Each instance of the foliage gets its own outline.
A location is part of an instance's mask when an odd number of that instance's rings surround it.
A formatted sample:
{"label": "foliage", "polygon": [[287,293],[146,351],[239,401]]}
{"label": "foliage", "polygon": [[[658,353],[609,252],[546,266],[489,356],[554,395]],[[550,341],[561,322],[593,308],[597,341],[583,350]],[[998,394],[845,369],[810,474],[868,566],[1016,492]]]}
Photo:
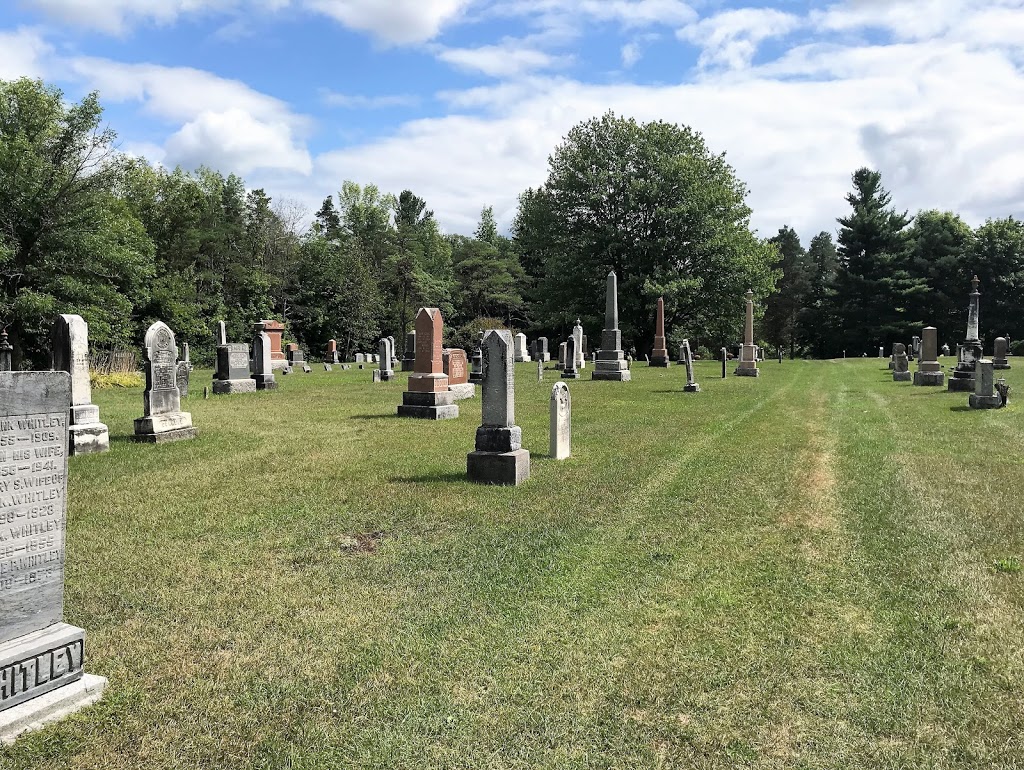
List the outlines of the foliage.
{"label": "foliage", "polygon": [[479,317],[473,319],[449,332],[445,342],[448,347],[457,348],[462,348],[468,351],[472,351],[479,346],[480,338],[486,330],[497,329],[501,330],[509,328],[501,318]]}

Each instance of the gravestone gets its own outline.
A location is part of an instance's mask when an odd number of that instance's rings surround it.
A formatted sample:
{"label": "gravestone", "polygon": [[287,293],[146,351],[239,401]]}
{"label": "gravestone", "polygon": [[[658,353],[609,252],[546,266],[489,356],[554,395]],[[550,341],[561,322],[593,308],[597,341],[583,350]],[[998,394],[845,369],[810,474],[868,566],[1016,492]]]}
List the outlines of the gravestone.
{"label": "gravestone", "polygon": [[365,359],[365,355],[361,353],[357,353],[355,356],[355,363],[363,363]]}
{"label": "gravestone", "polygon": [[525,334],[521,333],[516,334],[514,339],[515,349],[515,362],[530,362],[532,359],[527,347],[527,340]]}
{"label": "gravestone", "polygon": [[6,326],[0,332],[0,371],[12,371],[13,346],[9,342]]}
{"label": "gravestone", "polygon": [[631,373],[622,348],[620,331],[618,325],[617,276],[612,270],[606,278],[606,303],[604,328],[602,332],[601,347],[592,375],[592,380],[631,381]]}
{"label": "gravestone", "polygon": [[758,377],[760,372],[757,366],[758,355],[757,348],[753,340],[753,293],[751,289],[746,294],[746,313],[744,331],[744,342],[740,350],[740,359],[734,374],[738,376]]}
{"label": "gravestone", "polygon": [[723,347],[721,350],[721,378],[726,380],[727,374],[727,367],[728,353],[727,348]]}
{"label": "gravestone", "polygon": [[391,381],[395,376],[393,368],[393,352],[391,346],[392,344],[390,338],[382,338],[379,342],[379,352],[378,356],[379,362],[380,379],[384,381]]}
{"label": "gravestone", "polygon": [[70,376],[70,395],[71,399],[68,454],[74,455],[105,452],[109,450],[109,428],[99,420],[99,408],[91,403],[91,385],[89,369],[88,336],[88,327],[81,315],[65,314],[57,317],[53,328],[52,351],[52,366],[54,370],[67,372]]}
{"label": "gravestone", "polygon": [[390,367],[394,370],[400,370],[401,361],[397,354],[395,336],[387,336],[390,344],[390,351],[392,358]]}
{"label": "gravestone", "polygon": [[550,362],[549,341],[547,337],[541,337],[537,339],[538,350],[537,354],[541,361],[546,363]]}
{"label": "gravestone", "polygon": [[995,383],[993,362],[988,359],[979,358],[976,362],[975,391],[969,397],[969,405],[971,409],[995,409],[1002,408],[1004,404],[1002,396],[995,391]]}
{"label": "gravestone", "polygon": [[586,334],[582,334],[582,352],[583,360],[585,361],[589,358],[588,338]]}
{"label": "gravestone", "polygon": [[942,355],[944,356],[948,356],[952,353],[948,344],[944,344],[942,347]]}
{"label": "gravestone", "polygon": [[580,320],[578,318],[574,327],[572,336],[575,341],[575,359],[576,367],[579,371],[585,368],[585,360],[583,352],[583,341],[584,335]]}
{"label": "gravestone", "polygon": [[975,391],[975,383],[976,361],[983,358],[983,349],[979,334],[980,299],[979,280],[975,275],[972,281],[972,291],[970,296],[966,339],[957,346],[957,354],[958,362],[947,382],[947,391],[968,392]]}
{"label": "gravestone", "polygon": [[684,354],[684,364],[686,368],[686,373],[687,381],[683,388],[684,392],[700,392],[700,385],[694,380],[693,359],[689,344],[688,339],[684,339],[682,346]]}
{"label": "gravestone", "polygon": [[448,377],[449,391],[453,394],[454,400],[462,400],[475,397],[476,393],[476,384],[468,382],[469,370],[468,359],[464,350],[460,348],[442,350],[442,367],[444,372]]}
{"label": "gravestone", "polygon": [[426,419],[450,419],[459,417],[459,408],[448,388],[448,379],[443,370],[442,352],[443,321],[441,313],[437,308],[420,308],[416,318],[416,356],[414,373],[408,379],[408,390],[403,393],[403,404],[398,407],[398,415]]}
{"label": "gravestone", "polygon": [[553,387],[550,399],[550,421],[549,452],[551,459],[562,460],[571,456],[571,398],[569,390],[564,382],[556,382]]}
{"label": "gravestone", "polygon": [[681,343],[678,348],[677,364],[682,365],[685,363],[684,350],[683,346]]}
{"label": "gravestone", "polygon": [[933,327],[925,327],[922,333],[921,355],[913,381],[915,386],[943,386],[945,375],[937,359],[937,329]]}
{"label": "gravestone", "polygon": [[483,375],[483,359],[482,344],[484,336],[484,332],[480,332],[478,343],[472,354],[469,381],[473,383],[482,383]]}
{"label": "gravestone", "polygon": [[219,322],[218,343],[216,351],[216,366],[213,383],[213,393],[219,395],[223,394],[246,393],[256,392],[256,382],[251,378],[252,371],[251,366],[249,345],[242,343],[230,343],[226,342],[225,326],[223,321]]}
{"label": "gravestone", "polygon": [[[259,330],[260,325],[256,324],[258,331],[253,340],[253,360],[254,364],[252,377],[256,390],[277,390],[278,384],[273,373],[273,363],[271,357],[272,340],[266,332]],[[282,373],[288,373],[289,369],[286,367]]]}
{"label": "gravestone", "polygon": [[304,363],[302,367],[302,371],[307,374],[313,373],[312,372],[312,370],[308,363]]}
{"label": "gravestone", "polygon": [[416,331],[412,331],[405,335],[405,348],[402,361],[402,371],[414,371],[415,367],[416,335]]}
{"label": "gravestone", "polygon": [[912,355],[914,359],[918,361],[920,360],[921,346],[921,338],[917,336],[913,336],[911,346]]}
{"label": "gravestone", "polygon": [[666,343],[664,313],[664,304],[663,297],[659,297],[657,301],[656,316],[656,325],[654,342],[649,365],[656,367],[669,367],[669,357]]}
{"label": "gravestone", "polygon": [[192,369],[190,359],[189,343],[183,343],[182,347],[183,351],[183,360],[180,360],[177,365],[176,380],[179,391],[182,398],[188,397],[190,377]]}
{"label": "gravestone", "polygon": [[351,365],[347,363],[343,363],[340,368],[344,371],[348,371],[351,369]]}
{"label": "gravestone", "polygon": [[567,345],[566,341],[559,344],[558,362],[558,366],[560,370],[564,370],[566,367],[566,355]]}
{"label": "gravestone", "polygon": [[893,347],[894,362],[893,381],[911,381],[912,377],[909,368],[909,362],[906,345],[897,342]]}
{"label": "gravestone", "polygon": [[577,365],[576,344],[577,344],[575,336],[570,336],[565,344],[564,366],[561,375],[561,379],[580,379],[580,373]]}
{"label": "gravestone", "polygon": [[228,345],[226,327],[226,323],[222,320],[219,321],[216,336],[216,346]]}
{"label": "gravestone", "polygon": [[372,382],[377,383],[382,382],[382,373],[380,369],[372,369]]}
{"label": "gravestone", "polygon": [[144,340],[146,387],[143,396],[143,416],[134,420],[134,441],[149,443],[159,443],[196,438],[196,433],[190,413],[181,411],[180,394],[176,380],[178,352],[173,333],[163,322],[157,322],[149,327]]}
{"label": "gravestone", "polygon": [[330,339],[326,345],[325,354],[325,363],[334,364],[340,363],[340,359],[337,347],[337,341],[334,339]]}
{"label": "gravestone", "polygon": [[326,362],[322,365],[324,365],[324,369],[326,372],[330,372],[334,370],[331,364]]}
{"label": "gravestone", "polygon": [[67,462],[69,442],[69,405],[74,401],[73,375],[63,370],[46,372],[0,372],[0,523],[0,743],[10,743],[22,732],[56,720],[99,699],[108,680],[84,673],[84,630],[63,622],[64,571],[67,505]]}
{"label": "gravestone", "polygon": [[537,367],[537,374],[538,382],[543,382],[543,373],[544,369],[543,364],[543,360],[538,357],[536,361]]}
{"label": "gravestone", "polygon": [[884,358],[884,346],[879,346],[878,351],[878,357],[880,358]]}
{"label": "gravestone", "polygon": [[270,355],[271,365],[273,369],[281,369],[286,367],[290,364],[282,348],[284,328],[283,324],[275,320],[270,320],[264,319],[254,326],[254,333],[258,334],[262,332],[267,334],[271,344]]}
{"label": "gravestone", "polygon": [[467,475],[471,480],[482,483],[505,485],[519,485],[530,477],[530,456],[528,451],[522,448],[522,429],[514,423],[514,381],[513,340],[510,332],[503,330],[487,330],[483,340],[482,424],[476,431],[475,450],[467,455]]}
{"label": "gravestone", "polygon": [[997,337],[994,343],[993,368],[997,370],[1010,370],[1011,366],[1008,361],[1009,344],[1007,338],[1003,337]]}

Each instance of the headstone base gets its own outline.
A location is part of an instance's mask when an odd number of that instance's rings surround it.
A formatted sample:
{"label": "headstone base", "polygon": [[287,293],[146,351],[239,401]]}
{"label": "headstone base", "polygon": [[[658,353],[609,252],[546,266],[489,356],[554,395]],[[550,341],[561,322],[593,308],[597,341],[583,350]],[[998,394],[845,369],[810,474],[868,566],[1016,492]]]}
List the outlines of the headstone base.
{"label": "headstone base", "polygon": [[670,362],[667,356],[651,356],[649,365],[652,367],[669,367]]}
{"label": "headstone base", "polygon": [[[602,370],[598,368],[591,375],[591,380],[601,380],[625,382],[631,381],[631,373],[628,369],[616,370]],[[598,360],[598,366],[602,363]]]}
{"label": "headstone base", "polygon": [[133,441],[141,443],[165,443],[196,438],[197,432],[195,428],[184,428],[158,433],[136,433],[130,437]]}
{"label": "headstone base", "polygon": [[449,391],[453,396],[454,400],[463,400],[473,398],[476,396],[476,385],[472,383],[462,383],[449,386]]}
{"label": "headstone base", "polygon": [[256,390],[273,390],[278,388],[278,384],[272,374],[267,375],[254,375],[253,378]]}
{"label": "headstone base", "polygon": [[467,455],[467,474],[470,480],[480,483],[497,485],[516,486],[528,480],[530,473],[530,455],[528,450],[519,449],[511,452],[497,452],[475,451]]}
{"label": "headstone base", "polygon": [[561,373],[561,379],[580,379],[581,375],[579,370],[563,370]]}
{"label": "headstone base", "polygon": [[471,372],[468,378],[470,383],[481,384],[483,380],[483,376],[482,373],[475,372]]}
{"label": "headstone base", "polygon": [[974,376],[957,376],[958,372],[954,372],[947,382],[947,392],[973,392],[976,388]]}
{"label": "headstone base", "polygon": [[515,359],[515,363],[519,363],[530,362],[533,360],[531,356],[525,355]]}
{"label": "headstone base", "polygon": [[80,425],[70,425],[69,430],[69,455],[80,455],[105,452],[109,451],[109,433],[108,428],[105,424],[97,422],[92,424]]}
{"label": "headstone base", "polygon": [[404,371],[410,371],[410,372],[415,370],[415,361],[414,357],[409,359],[403,359],[401,363],[401,370]]}
{"label": "headstone base", "polygon": [[757,366],[745,366],[741,363],[734,371],[734,376],[759,377],[761,371],[755,367]]}
{"label": "headstone base", "polygon": [[995,409],[1002,408],[1003,404],[1001,396],[997,394],[990,396],[982,396],[972,393],[969,397],[969,407],[972,409]]}
{"label": "headstone base", "polygon": [[12,745],[18,736],[26,732],[38,729],[57,721],[99,701],[108,683],[105,677],[85,673],[80,679],[71,683],[0,713],[0,744]]}
{"label": "headstone base", "polygon": [[397,412],[399,416],[433,420],[452,419],[459,417],[459,407],[454,403],[454,395],[447,390],[442,392],[423,392],[407,391],[403,393],[403,404],[398,406]]}
{"label": "headstone base", "polygon": [[390,381],[396,379],[394,370],[387,369],[385,370],[380,370],[380,379],[383,381]]}
{"label": "headstone base", "polygon": [[84,629],[60,622],[0,644],[0,670],[3,674],[4,687],[0,692],[0,718],[14,708],[33,702],[45,694],[66,686],[83,677],[84,645]]}
{"label": "headstone base", "polygon": [[892,377],[893,375],[893,381],[900,382],[908,382],[912,381],[913,377],[912,373],[909,371],[894,371]]}
{"label": "headstone base", "polygon": [[945,382],[945,373],[941,371],[936,372],[918,371],[914,373],[913,384],[916,386],[942,386]]}
{"label": "headstone base", "polygon": [[[134,419],[134,432],[136,436],[143,436],[158,435],[186,430],[192,430],[192,436],[196,435],[193,428],[191,414],[187,412],[175,412],[163,414],[153,415]],[[149,439],[139,439],[144,441]]]}
{"label": "headstone base", "polygon": [[631,380],[631,373],[628,368],[629,364],[622,356],[621,351],[610,350],[599,354],[591,376],[592,380],[602,380],[626,382]]}
{"label": "headstone base", "polygon": [[993,359],[993,369],[998,370],[1007,370],[1011,369],[1011,365],[1009,363],[1006,359]]}
{"label": "headstone base", "polygon": [[245,379],[227,380],[213,380],[213,394],[219,394],[251,393],[257,390],[256,380],[249,378]]}
{"label": "headstone base", "polygon": [[271,370],[285,369],[290,368],[287,359],[271,359]]}
{"label": "headstone base", "polygon": [[700,392],[700,386],[696,382],[692,384],[686,384],[683,389],[684,392],[693,393]]}

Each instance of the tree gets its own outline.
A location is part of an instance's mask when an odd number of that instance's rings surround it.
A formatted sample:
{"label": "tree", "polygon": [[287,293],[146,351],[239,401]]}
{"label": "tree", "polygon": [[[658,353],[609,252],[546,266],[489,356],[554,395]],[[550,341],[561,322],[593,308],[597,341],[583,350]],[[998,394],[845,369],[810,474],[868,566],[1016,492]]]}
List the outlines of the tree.
{"label": "tree", "polygon": [[77,104],[65,104],[61,91],[38,80],[0,81],[0,325],[6,325],[16,349],[15,365],[49,366],[49,333],[56,313],[80,313],[89,324],[94,345],[123,344],[132,337],[132,307],[145,300],[147,278],[153,273],[153,246],[136,217],[114,194],[122,167],[112,148],[115,136],[111,129],[101,129],[102,109],[94,92]]}
{"label": "tree", "polygon": [[863,167],[853,174],[854,191],[845,197],[853,210],[849,216],[840,218],[839,246],[840,266],[836,281],[841,347],[853,351],[862,351],[882,345],[888,348],[894,342],[907,339],[924,324],[910,313],[921,305],[921,298],[927,291],[926,281],[912,274],[906,229],[911,220],[905,213],[898,213],[890,206],[891,196],[882,186],[880,173]]}
{"label": "tree", "polygon": [[[980,336],[990,345],[995,336],[1007,336],[1015,340],[1024,339],[1024,321],[1020,309],[1020,298],[1024,289],[1024,223],[1012,217],[1002,219],[988,220],[975,231],[968,254],[968,270],[962,274],[976,273],[981,282]],[[970,287],[969,282],[959,288],[961,311],[958,315],[959,324],[952,329],[957,340],[964,334],[966,322],[965,308]]]}
{"label": "tree", "polygon": [[932,210],[918,212],[908,232],[908,244],[910,252],[909,268],[914,276],[923,279],[927,286],[926,290],[916,295],[912,309],[912,317],[921,319],[928,325],[937,326],[945,335],[966,324],[963,310],[966,306],[972,272],[968,258],[974,239],[973,231],[960,217],[952,213]]}
{"label": "tree", "polygon": [[812,239],[807,252],[808,274],[808,293],[804,308],[799,317],[800,334],[801,338],[815,356],[822,358],[839,350],[832,340],[832,335],[828,330],[835,328],[834,285],[838,267],[838,253],[830,233],[822,231]]}
{"label": "tree", "polygon": [[606,274],[613,269],[618,274],[620,323],[626,343],[648,344],[653,335],[653,306],[658,296],[665,295],[667,322],[695,339],[699,333],[718,342],[737,339],[742,329],[745,291],[751,287],[760,298],[770,294],[777,276],[772,267],[774,248],[758,241],[749,228],[750,210],[745,203],[747,189],[721,155],[710,153],[701,136],[690,128],[659,122],[642,124],[608,113],[575,126],[550,156],[548,177],[542,189],[522,194],[515,229],[517,243],[530,265],[539,265],[533,313],[538,324],[551,330],[564,329],[579,315],[589,328],[602,329]]}
{"label": "tree", "polygon": [[777,267],[782,271],[776,291],[767,298],[765,312],[761,328],[763,337],[775,347],[789,347],[790,357],[794,356],[798,346],[803,342],[799,320],[807,305],[811,288],[812,267],[808,262],[807,253],[801,244],[798,235],[792,228],[785,226],[769,242],[776,246],[780,257]]}

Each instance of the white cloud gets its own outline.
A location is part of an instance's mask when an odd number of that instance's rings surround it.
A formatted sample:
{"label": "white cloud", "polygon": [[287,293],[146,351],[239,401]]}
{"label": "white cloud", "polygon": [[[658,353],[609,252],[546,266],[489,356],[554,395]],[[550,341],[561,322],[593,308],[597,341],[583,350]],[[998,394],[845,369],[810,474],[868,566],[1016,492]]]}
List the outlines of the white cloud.
{"label": "white cloud", "polygon": [[326,106],[353,109],[381,109],[397,107],[415,107],[422,101],[419,96],[408,94],[377,95],[373,96],[340,93],[323,88],[320,93],[321,102]]}
{"label": "white cloud", "polygon": [[785,35],[797,28],[802,22],[799,16],[767,8],[744,8],[723,12],[700,20],[677,31],[679,39],[692,43],[702,48],[699,65],[703,67],[714,65],[723,65],[733,69],[738,69],[749,66],[761,42],[768,39]]}
{"label": "white cloud", "polygon": [[62,23],[98,30],[110,34],[124,34],[137,24],[149,24],[166,25],[175,22],[180,16],[232,12],[273,11],[287,6],[290,0],[34,0],[33,6]]}
{"label": "white cloud", "polygon": [[306,0],[305,6],[331,17],[351,28],[370,33],[383,42],[398,45],[424,42],[433,39],[440,31],[444,25],[456,19],[472,0]]}
{"label": "white cloud", "polygon": [[566,65],[571,62],[571,57],[553,55],[529,46],[525,41],[506,40],[496,45],[487,45],[475,48],[439,48],[437,55],[439,59],[462,69],[480,72],[491,77],[512,77],[539,70],[550,69]]}
{"label": "white cloud", "polygon": [[13,31],[0,31],[0,79],[12,80],[21,77],[41,77],[45,75],[44,58],[51,52],[52,48],[37,30],[26,28],[19,28]]}
{"label": "white cloud", "polygon": [[526,17],[534,19],[542,26],[564,23],[570,19],[576,23],[583,20],[617,23],[627,28],[644,27],[660,25],[675,26],[691,22],[698,16],[689,5],[681,0],[497,0],[489,11],[495,15]]}
{"label": "white cloud", "polygon": [[642,50],[640,45],[636,41],[632,41],[622,46],[620,53],[622,62],[624,68],[628,69],[632,67],[639,61],[642,56]]}
{"label": "white cloud", "polygon": [[201,163],[229,172],[245,173],[258,168],[289,169],[304,175],[311,170],[311,159],[303,143],[296,137],[309,129],[309,120],[292,112],[284,102],[256,91],[238,81],[221,78],[208,72],[184,67],[169,67],[147,64],[125,64],[97,58],[77,58],[67,64],[72,73],[100,92],[101,100],[109,102],[141,102],[144,112],[165,121],[184,124],[166,143],[165,164],[193,167]]}

